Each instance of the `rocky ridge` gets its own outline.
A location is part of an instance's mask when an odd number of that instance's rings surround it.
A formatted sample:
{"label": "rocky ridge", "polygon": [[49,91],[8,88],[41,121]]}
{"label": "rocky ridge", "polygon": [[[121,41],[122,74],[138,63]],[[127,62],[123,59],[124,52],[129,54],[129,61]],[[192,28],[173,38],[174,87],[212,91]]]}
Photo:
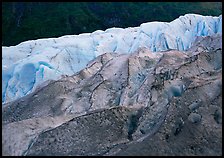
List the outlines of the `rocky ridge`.
{"label": "rocky ridge", "polygon": [[222,103],[222,64],[221,60],[222,54],[222,40],[220,35],[213,36],[199,37],[188,51],[182,52],[175,50],[154,53],[146,48],[141,48],[132,54],[126,54],[106,53],[91,61],[86,68],[71,76],[66,76],[59,80],[47,82],[28,95],[6,104],[2,107],[3,131],[3,154],[8,155],[222,155]]}

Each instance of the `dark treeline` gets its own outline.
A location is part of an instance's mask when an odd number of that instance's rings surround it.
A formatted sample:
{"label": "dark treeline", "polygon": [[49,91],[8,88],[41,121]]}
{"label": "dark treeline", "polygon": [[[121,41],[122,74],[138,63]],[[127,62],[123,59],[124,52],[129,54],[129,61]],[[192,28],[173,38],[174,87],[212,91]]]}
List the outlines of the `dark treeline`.
{"label": "dark treeline", "polygon": [[27,40],[42,38],[57,37],[70,34],[78,34],[88,32],[92,32],[96,30],[104,30],[111,27],[121,27],[123,28],[137,26],[144,22],[155,21],[163,21],[168,22],[173,20],[181,15],[188,13],[217,16],[222,14],[222,2],[137,2],[67,2],[61,3],[63,2],[2,2],[2,45],[6,46],[15,45]]}

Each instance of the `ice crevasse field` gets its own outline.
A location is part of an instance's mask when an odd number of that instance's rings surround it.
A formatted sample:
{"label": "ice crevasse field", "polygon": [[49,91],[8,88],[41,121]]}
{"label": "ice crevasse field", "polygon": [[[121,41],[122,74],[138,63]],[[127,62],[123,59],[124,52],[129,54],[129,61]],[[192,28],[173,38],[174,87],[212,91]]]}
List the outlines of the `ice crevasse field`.
{"label": "ice crevasse field", "polygon": [[60,78],[64,75],[72,75],[84,68],[88,63],[90,61],[102,54],[109,52],[113,52],[123,54],[134,53],[139,47],[145,47],[149,49],[153,52],[164,51],[171,49],[176,49],[181,51],[189,49],[197,36],[208,36],[216,34],[222,34],[222,15],[217,17],[209,16],[205,16],[194,14],[187,14],[180,17],[171,22],[149,22],[141,24],[139,27],[119,28],[111,28],[104,31],[98,30],[92,33],[85,33],[78,35],[68,35],[57,38],[52,38],[33,40],[23,42],[15,46],[6,47],[2,46],[2,103],[9,102],[33,92],[40,84],[48,80],[56,80]]}

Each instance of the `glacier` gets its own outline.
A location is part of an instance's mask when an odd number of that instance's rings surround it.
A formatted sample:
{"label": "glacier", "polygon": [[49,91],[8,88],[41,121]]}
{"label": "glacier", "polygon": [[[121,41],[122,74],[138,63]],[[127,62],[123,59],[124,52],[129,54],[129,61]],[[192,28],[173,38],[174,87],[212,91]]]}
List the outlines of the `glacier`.
{"label": "glacier", "polygon": [[40,84],[50,80],[56,80],[68,75],[72,75],[85,68],[87,64],[98,56],[108,52],[113,52],[121,54],[133,53],[141,47],[145,47],[149,49],[153,52],[165,51],[171,49],[175,49],[183,51],[189,49],[197,36],[210,36],[216,34],[222,34],[222,15],[217,17],[209,16],[205,16],[194,14],[186,14],[168,23],[166,22],[149,22],[141,24],[139,27],[119,28],[111,28],[104,31],[98,30],[92,33],[85,33],[77,35],[68,35],[57,38],[40,39],[23,42],[15,46],[6,47],[2,45],[2,103],[6,103],[24,96],[34,91]]}

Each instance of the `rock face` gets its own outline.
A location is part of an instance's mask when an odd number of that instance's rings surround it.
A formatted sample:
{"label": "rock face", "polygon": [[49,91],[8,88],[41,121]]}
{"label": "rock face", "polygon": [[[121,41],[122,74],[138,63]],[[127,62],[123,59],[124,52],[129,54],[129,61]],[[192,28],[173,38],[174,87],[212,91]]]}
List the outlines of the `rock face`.
{"label": "rock face", "polygon": [[71,75],[85,68],[88,62],[105,53],[111,52],[122,54],[129,54],[135,52],[141,47],[145,47],[154,52],[170,50],[168,49],[186,50],[190,47],[197,36],[211,36],[217,34],[222,34],[222,14],[218,17],[207,16],[203,16],[195,14],[186,14],[169,23],[161,22],[150,22],[141,24],[140,27],[120,28],[111,28],[104,31],[98,30],[92,33],[88,33],[77,35],[69,35],[57,38],[41,39],[23,42],[16,46],[6,47],[2,47],[2,61],[3,65],[2,72],[2,99],[3,103],[15,100],[32,92],[42,83],[50,79],[57,80],[66,75]]}
{"label": "rock face", "polygon": [[220,35],[197,38],[192,47],[187,51],[183,52],[175,50],[154,53],[146,48],[141,48],[132,54],[128,54],[106,53],[89,62],[86,68],[71,76],[65,76],[61,79],[56,81],[50,81],[40,86],[33,92],[26,96],[4,105],[2,109],[3,129],[3,155],[222,155],[222,87],[222,63],[219,61],[222,56],[222,40]]}

